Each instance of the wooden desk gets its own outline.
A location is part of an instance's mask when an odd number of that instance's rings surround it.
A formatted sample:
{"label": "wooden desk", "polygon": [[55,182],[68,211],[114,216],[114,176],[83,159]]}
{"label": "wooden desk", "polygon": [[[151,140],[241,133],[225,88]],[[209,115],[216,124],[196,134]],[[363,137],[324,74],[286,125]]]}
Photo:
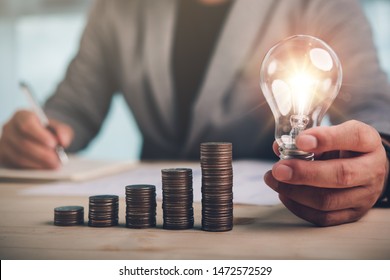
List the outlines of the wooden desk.
{"label": "wooden desk", "polygon": [[200,204],[195,204],[196,229],[175,231],[161,229],[162,222],[161,203],[158,204],[158,227],[151,229],[129,229],[125,227],[125,208],[124,197],[120,201],[120,226],[109,228],[94,228],[86,226],[70,227],[53,226],[53,207],[65,205],[81,205],[85,207],[85,218],[88,211],[88,197],[69,197],[27,196],[21,195],[20,191],[34,185],[17,183],[0,182],[0,259],[7,259],[390,259],[390,209],[373,209],[360,222],[327,228],[315,227],[297,218],[281,205],[269,207],[262,206],[234,205],[235,221],[234,229],[230,232],[218,233],[200,231]]}

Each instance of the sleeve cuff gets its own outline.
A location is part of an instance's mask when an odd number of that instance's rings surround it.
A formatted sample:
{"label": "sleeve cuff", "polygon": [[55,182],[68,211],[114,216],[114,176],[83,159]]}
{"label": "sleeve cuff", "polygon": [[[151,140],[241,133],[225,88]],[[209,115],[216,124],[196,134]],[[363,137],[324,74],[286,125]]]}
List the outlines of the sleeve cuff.
{"label": "sleeve cuff", "polygon": [[[373,207],[387,208],[390,208],[390,175],[388,175],[387,183],[383,194]],[[385,149],[388,160],[390,161],[390,142],[386,140],[389,138],[385,138],[382,142]]]}

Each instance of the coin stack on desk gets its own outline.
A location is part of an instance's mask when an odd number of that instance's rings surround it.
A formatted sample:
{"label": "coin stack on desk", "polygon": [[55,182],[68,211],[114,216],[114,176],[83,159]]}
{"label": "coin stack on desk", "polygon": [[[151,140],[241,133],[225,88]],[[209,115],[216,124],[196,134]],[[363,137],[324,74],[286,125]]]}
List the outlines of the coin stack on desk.
{"label": "coin stack on desk", "polygon": [[107,227],[114,226],[118,225],[119,200],[119,198],[117,195],[96,195],[89,197],[89,218],[88,225],[92,227]]}
{"label": "coin stack on desk", "polygon": [[202,191],[202,230],[209,231],[227,231],[232,229],[233,225],[233,179],[232,156],[232,143],[227,143],[210,142],[201,144],[201,151]]}
{"label": "coin stack on desk", "polygon": [[131,228],[141,228],[156,227],[156,187],[153,185],[130,185],[126,187],[126,227]]}
{"label": "coin stack on desk", "polygon": [[84,223],[84,208],[81,206],[60,206],[62,207],[58,207],[54,208],[54,225],[59,226],[69,226],[80,225]]}
{"label": "coin stack on desk", "polygon": [[163,210],[163,228],[175,230],[186,229],[192,228],[194,224],[193,195],[192,169],[186,168],[171,168],[171,169],[162,169],[162,190],[163,202],[162,206]]}

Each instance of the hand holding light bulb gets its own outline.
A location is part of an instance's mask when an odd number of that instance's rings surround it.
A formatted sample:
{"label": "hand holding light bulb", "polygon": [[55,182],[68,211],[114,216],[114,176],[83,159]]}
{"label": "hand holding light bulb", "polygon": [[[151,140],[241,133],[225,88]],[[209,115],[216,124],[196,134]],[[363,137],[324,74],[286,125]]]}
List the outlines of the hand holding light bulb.
{"label": "hand holding light bulb", "polygon": [[[338,91],[340,84],[326,81],[330,87],[324,86],[324,80],[318,80],[318,71],[306,71],[308,67],[298,68],[296,63],[292,63],[284,70],[286,76],[275,83],[262,78],[262,82],[268,81],[269,88],[274,92],[264,92],[274,114],[276,123],[274,151],[282,159],[274,165],[271,171],[267,172],[264,178],[266,183],[274,190],[279,193],[280,200],[289,210],[299,217],[320,226],[328,226],[357,221],[373,206],[383,192],[389,170],[389,164],[379,134],[373,127],[358,121],[349,121],[335,126],[325,127],[317,127]],[[326,97],[319,98],[318,93],[311,95],[312,89],[324,89],[333,87],[334,91]],[[297,58],[295,58],[291,52],[279,55],[279,61],[293,61]],[[332,74],[330,79],[337,82],[340,76]],[[322,100],[322,107],[315,106]],[[271,70],[279,69],[272,66]],[[263,83],[262,88],[266,90]],[[299,93],[294,90],[299,89]]]}

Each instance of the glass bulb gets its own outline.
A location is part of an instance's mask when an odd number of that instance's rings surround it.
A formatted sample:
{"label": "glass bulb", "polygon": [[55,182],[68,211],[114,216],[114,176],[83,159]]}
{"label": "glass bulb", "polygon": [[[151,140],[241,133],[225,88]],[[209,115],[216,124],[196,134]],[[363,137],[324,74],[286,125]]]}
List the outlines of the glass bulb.
{"label": "glass bulb", "polygon": [[295,158],[313,160],[314,154],[298,150],[295,144],[296,138],[301,131],[312,127],[319,126],[326,112],[337,95],[341,86],[342,78],[342,70],[340,62],[334,51],[323,41],[312,36],[304,35],[296,35],[283,40],[271,48],[266,55],[262,63],[260,75],[260,83],[263,94],[271,109],[275,119],[275,138],[279,146],[280,158],[285,159]]}

